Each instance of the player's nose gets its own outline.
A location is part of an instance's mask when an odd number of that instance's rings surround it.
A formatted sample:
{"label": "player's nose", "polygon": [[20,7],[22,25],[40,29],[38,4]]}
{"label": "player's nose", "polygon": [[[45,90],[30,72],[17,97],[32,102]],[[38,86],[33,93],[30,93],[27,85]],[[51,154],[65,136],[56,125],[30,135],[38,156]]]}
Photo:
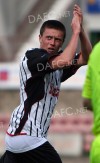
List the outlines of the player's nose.
{"label": "player's nose", "polygon": [[52,38],[50,42],[51,45],[55,45],[55,38]]}

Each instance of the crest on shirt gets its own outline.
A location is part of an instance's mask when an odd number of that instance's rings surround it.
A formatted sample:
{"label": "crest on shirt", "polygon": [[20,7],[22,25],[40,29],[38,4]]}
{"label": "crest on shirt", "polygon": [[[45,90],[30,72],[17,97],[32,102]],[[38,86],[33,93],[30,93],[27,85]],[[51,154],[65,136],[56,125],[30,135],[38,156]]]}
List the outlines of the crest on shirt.
{"label": "crest on shirt", "polygon": [[60,92],[59,87],[53,85],[55,84],[51,83],[50,84],[50,91],[49,92],[52,96],[57,97],[59,96],[59,90]]}

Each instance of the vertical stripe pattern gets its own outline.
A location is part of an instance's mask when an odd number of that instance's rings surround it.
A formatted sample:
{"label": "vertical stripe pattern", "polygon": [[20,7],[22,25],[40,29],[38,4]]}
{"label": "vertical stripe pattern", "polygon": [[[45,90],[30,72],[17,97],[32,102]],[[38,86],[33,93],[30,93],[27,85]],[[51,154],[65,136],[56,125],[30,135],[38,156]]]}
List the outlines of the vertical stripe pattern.
{"label": "vertical stripe pattern", "polygon": [[[23,59],[20,65],[20,104],[14,111],[11,118],[9,127],[7,132],[12,135],[23,134],[25,134],[38,137],[45,137],[49,128],[50,122],[51,117],[55,106],[57,102],[59,93],[61,77],[63,71],[61,70],[52,71],[44,72],[37,72],[36,69],[36,56],[34,60],[32,57],[34,57],[31,50],[31,57],[31,59],[29,59],[26,55]],[[38,55],[37,55],[39,58],[37,58],[38,61],[43,60],[43,62],[49,57],[46,57],[46,59],[43,59],[43,54],[42,57]]]}

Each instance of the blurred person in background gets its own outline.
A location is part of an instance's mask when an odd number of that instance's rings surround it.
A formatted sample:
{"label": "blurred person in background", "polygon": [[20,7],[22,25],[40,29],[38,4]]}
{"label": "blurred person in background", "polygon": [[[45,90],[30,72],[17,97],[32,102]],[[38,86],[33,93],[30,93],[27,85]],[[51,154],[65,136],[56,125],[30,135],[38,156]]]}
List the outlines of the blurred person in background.
{"label": "blurred person in background", "polygon": [[92,143],[90,154],[90,163],[100,163],[100,42],[96,44],[92,51],[89,59],[87,72],[85,81],[82,94],[83,98],[83,103],[84,107],[85,107],[89,110],[93,111],[94,117],[93,133],[95,136],[95,138]]}
{"label": "blurred person in background", "polygon": [[[60,163],[62,162],[58,154],[52,145],[48,142],[47,137],[46,139],[50,123],[50,121],[53,111],[58,99],[60,88],[60,84],[71,76],[77,71],[80,66],[87,64],[88,59],[91,51],[91,44],[87,36],[84,31],[82,24],[83,15],[79,6],[75,4],[73,11],[73,16],[71,24],[72,30],[72,36],[69,43],[64,50],[65,51],[60,51],[64,41],[66,34],[66,30],[63,24],[56,20],[49,20],[44,22],[40,30],[39,40],[40,42],[40,48],[37,48],[27,51],[20,65],[20,96],[21,102],[19,106],[13,111],[10,122],[9,127],[7,131],[5,142],[6,142],[6,151],[1,158],[0,163]],[[78,44],[79,38],[81,43],[81,52],[76,55],[76,51]]]}

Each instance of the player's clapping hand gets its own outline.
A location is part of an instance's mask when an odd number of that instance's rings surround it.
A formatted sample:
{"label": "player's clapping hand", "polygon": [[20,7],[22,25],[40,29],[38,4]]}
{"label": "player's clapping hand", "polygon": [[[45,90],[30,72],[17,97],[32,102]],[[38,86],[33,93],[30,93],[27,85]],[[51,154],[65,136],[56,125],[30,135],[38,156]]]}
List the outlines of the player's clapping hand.
{"label": "player's clapping hand", "polygon": [[74,12],[78,14],[79,18],[80,24],[82,27],[83,20],[83,16],[81,8],[76,4],[74,6]]}
{"label": "player's clapping hand", "polygon": [[78,33],[79,34],[81,30],[82,17],[80,15],[79,9],[77,5],[75,5],[73,11],[73,18],[71,24],[71,26],[74,34],[75,32],[77,34]]}

